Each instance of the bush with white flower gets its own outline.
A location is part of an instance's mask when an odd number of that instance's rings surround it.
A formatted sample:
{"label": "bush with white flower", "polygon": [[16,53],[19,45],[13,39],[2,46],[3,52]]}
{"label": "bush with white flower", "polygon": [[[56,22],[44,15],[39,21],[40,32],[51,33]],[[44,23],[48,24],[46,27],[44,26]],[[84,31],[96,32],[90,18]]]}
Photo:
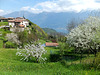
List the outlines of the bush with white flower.
{"label": "bush with white flower", "polygon": [[42,45],[41,44],[37,44],[31,43],[33,44],[28,44],[23,47],[25,48],[18,48],[17,51],[16,55],[21,56],[22,56],[21,60],[29,61],[31,58],[31,61],[34,57],[38,63],[40,59],[41,60],[45,61],[46,59],[46,57],[44,58],[41,56],[46,53],[46,51]]}
{"label": "bush with white flower", "polygon": [[96,57],[96,54],[100,46],[100,18],[96,17],[94,17],[90,16],[90,17],[86,19],[84,23],[73,29],[71,31],[67,36],[67,43],[68,43],[72,46],[76,47],[79,51],[83,52],[85,50],[90,50],[94,52],[94,53]]}
{"label": "bush with white flower", "polygon": [[10,33],[6,35],[7,40],[18,45],[21,43],[18,39],[18,38],[17,34],[13,33]]}

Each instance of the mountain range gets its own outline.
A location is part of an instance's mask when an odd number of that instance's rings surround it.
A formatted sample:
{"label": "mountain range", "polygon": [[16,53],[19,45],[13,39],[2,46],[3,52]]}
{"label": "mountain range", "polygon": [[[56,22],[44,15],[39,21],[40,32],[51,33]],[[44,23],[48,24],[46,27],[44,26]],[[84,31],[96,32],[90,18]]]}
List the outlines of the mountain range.
{"label": "mountain range", "polygon": [[23,16],[28,19],[34,23],[38,25],[42,28],[50,28],[54,29],[59,32],[65,32],[66,33],[67,32],[66,29],[67,24],[73,19],[75,19],[76,22],[77,20],[77,22],[82,20],[83,19],[87,18],[91,12],[90,11],[80,12],[79,13],[73,12],[65,12],[57,13],[49,12],[45,12],[37,14],[32,13],[27,11],[15,11],[17,12],[13,12],[9,14],[3,16],[6,17],[23,17]]}

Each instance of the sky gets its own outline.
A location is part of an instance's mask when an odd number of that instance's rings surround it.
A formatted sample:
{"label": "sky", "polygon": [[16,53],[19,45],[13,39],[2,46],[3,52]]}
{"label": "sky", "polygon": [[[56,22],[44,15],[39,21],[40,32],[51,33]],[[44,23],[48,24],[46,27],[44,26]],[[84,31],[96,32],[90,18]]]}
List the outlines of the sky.
{"label": "sky", "polygon": [[68,12],[72,11],[77,12],[91,10],[89,11],[94,10],[99,10],[100,8],[100,0],[0,0],[0,16],[10,13],[16,11],[27,11],[38,14],[38,13],[47,12],[53,12],[57,13],[62,12]]}

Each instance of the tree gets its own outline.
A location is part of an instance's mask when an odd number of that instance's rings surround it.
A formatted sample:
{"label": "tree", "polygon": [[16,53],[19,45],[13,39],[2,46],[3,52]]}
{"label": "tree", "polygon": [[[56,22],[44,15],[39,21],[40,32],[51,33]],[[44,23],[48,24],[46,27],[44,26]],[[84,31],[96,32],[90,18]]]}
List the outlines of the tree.
{"label": "tree", "polygon": [[10,33],[6,35],[7,40],[18,45],[21,43],[18,39],[18,38],[17,34],[13,33]]}
{"label": "tree", "polygon": [[23,32],[17,32],[18,38],[21,43],[22,47],[24,44],[24,43],[28,42],[28,33],[25,29]]}
{"label": "tree", "polygon": [[77,26],[77,21],[76,23],[75,19],[73,19],[68,23],[66,28],[67,28],[68,33]]}
{"label": "tree", "polygon": [[78,49],[81,53],[81,58],[82,56],[83,51],[88,50],[90,50],[94,52],[95,58],[96,56],[96,54],[100,46],[100,42],[97,42],[97,40],[100,40],[99,36],[100,36],[100,35],[98,35],[97,36],[97,32],[100,31],[100,18],[96,17],[94,17],[90,16],[89,18],[84,21],[86,22],[71,30],[72,31],[68,34],[67,38],[67,42],[72,46],[73,46]]}
{"label": "tree", "polygon": [[17,51],[16,55],[21,56],[22,56],[22,59],[20,60],[26,60],[27,61],[31,59],[32,60],[34,58],[36,58],[37,63],[39,60],[46,60],[46,58],[43,58],[42,55],[46,53],[46,52],[43,46],[40,45],[42,44],[36,44],[36,46],[33,42],[32,44],[29,44],[25,45],[23,49],[18,48]]}

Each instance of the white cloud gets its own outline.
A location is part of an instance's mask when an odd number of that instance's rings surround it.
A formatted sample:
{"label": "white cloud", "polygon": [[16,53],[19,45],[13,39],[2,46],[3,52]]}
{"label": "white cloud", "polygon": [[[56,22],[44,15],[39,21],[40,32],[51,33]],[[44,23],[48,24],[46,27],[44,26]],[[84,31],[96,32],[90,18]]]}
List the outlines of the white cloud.
{"label": "white cloud", "polygon": [[0,13],[4,12],[4,10],[0,9]]}
{"label": "white cloud", "polygon": [[4,10],[0,9],[0,15],[1,17],[4,13]]}
{"label": "white cloud", "polygon": [[2,16],[10,13],[13,12],[9,10],[8,12],[8,10],[4,11],[5,10],[0,9],[0,16]]}
{"label": "white cloud", "polygon": [[28,10],[29,10],[33,12],[34,13],[49,12],[65,12],[72,11],[79,12],[83,10],[95,10],[100,9],[100,3],[96,1],[100,1],[98,0],[55,0],[51,1],[47,1],[40,3],[37,4],[33,7],[28,7],[30,6],[24,7],[21,9]]}
{"label": "white cloud", "polygon": [[30,6],[25,6],[27,7],[22,7],[21,10],[26,10],[24,11],[29,10]]}
{"label": "white cloud", "polygon": [[43,12],[41,9],[34,8],[30,8],[32,10],[30,11],[37,14]]}

